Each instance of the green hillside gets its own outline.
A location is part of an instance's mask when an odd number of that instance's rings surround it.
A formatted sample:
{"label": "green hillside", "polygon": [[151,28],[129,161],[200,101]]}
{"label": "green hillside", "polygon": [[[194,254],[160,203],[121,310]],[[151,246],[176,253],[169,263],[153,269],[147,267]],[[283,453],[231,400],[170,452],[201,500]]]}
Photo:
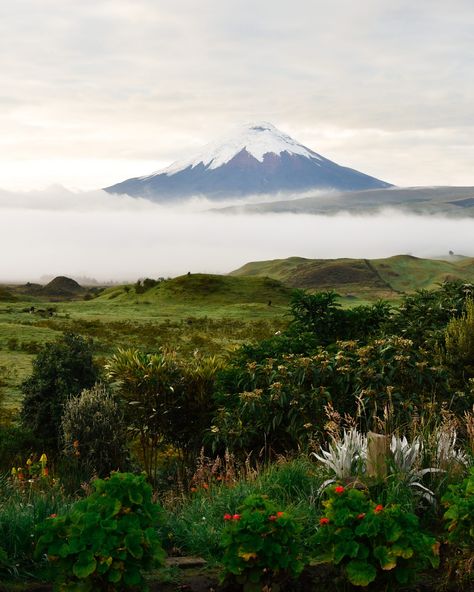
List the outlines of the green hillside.
{"label": "green hillside", "polygon": [[95,299],[96,302],[108,300],[115,300],[121,303],[146,301],[150,303],[174,305],[185,304],[190,304],[206,306],[211,304],[220,305],[232,305],[253,303],[258,304],[266,304],[270,301],[276,304],[285,304],[289,302],[291,289],[275,279],[268,277],[240,277],[206,274],[190,274],[163,281],[152,287],[143,291],[136,290],[135,286],[121,286],[108,289]]}
{"label": "green hillside", "polygon": [[390,298],[396,297],[398,293],[432,288],[447,280],[460,280],[474,283],[474,258],[456,258],[452,261],[424,259],[406,255],[400,255],[384,259],[348,259],[316,260],[293,257],[287,259],[249,263],[230,273],[235,277],[259,277],[266,276],[279,280],[289,287],[316,290],[334,289],[343,295]]}

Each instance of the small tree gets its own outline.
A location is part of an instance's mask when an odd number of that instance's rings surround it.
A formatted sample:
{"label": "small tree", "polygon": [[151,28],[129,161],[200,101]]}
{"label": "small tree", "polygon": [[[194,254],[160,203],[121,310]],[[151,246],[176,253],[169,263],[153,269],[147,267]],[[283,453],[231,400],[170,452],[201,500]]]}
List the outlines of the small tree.
{"label": "small tree", "polygon": [[58,341],[44,345],[33,362],[33,371],[31,376],[23,382],[21,388],[24,395],[21,413],[21,419],[24,426],[30,428],[34,435],[42,440],[45,447],[51,451],[58,451],[60,438],[60,424],[63,411],[63,406],[69,396],[79,394],[83,389],[92,387],[97,381],[99,376],[97,368],[93,360],[93,347],[91,341],[70,333],[65,333]]}
{"label": "small tree", "polygon": [[128,455],[126,447],[126,426],[123,413],[117,400],[103,385],[96,385],[92,388],[83,390],[80,395],[69,398],[65,405],[61,423],[64,451],[68,455],[75,456],[79,464],[93,471],[100,477],[107,476],[112,470],[126,470],[128,463]]}

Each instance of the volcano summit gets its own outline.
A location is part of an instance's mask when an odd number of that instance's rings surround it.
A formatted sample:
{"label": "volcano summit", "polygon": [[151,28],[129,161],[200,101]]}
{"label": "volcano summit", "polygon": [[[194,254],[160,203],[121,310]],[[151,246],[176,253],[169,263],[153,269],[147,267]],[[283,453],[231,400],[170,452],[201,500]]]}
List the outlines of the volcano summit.
{"label": "volcano summit", "polygon": [[389,188],[390,184],[352,169],[338,165],[299,143],[269,123],[264,122],[245,125],[217,141],[207,145],[192,158],[175,163],[163,170],[147,176],[129,179],[104,189],[108,192],[147,198],[160,203],[198,195],[203,195],[214,200],[258,194],[298,192],[313,190],[329,190],[348,191]]}

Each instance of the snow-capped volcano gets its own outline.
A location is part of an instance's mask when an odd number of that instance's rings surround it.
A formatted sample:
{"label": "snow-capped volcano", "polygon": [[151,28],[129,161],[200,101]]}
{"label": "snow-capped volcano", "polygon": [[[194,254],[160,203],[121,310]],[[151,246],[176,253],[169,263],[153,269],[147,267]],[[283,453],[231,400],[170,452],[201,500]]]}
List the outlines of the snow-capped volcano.
{"label": "snow-capped volcano", "polygon": [[391,187],[389,184],[349,168],[340,166],[304,146],[268,122],[243,125],[217,141],[207,145],[190,159],[176,162],[162,170],[147,176],[130,179],[105,189],[109,192],[144,197],[157,201],[164,201],[196,195],[204,195],[213,199],[270,193],[307,191],[313,189],[332,189],[347,191]]}

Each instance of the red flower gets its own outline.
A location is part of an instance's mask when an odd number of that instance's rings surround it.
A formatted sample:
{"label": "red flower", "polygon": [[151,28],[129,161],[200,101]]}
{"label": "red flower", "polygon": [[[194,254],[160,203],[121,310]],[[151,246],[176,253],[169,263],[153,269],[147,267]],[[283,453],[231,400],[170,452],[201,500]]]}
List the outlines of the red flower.
{"label": "red flower", "polygon": [[277,520],[277,517],[275,515],[271,515],[269,518],[269,521],[273,521],[272,522]]}
{"label": "red flower", "polygon": [[240,520],[241,517],[240,514],[234,514],[232,517],[232,519],[236,521]]}
{"label": "red flower", "polygon": [[277,518],[283,517],[284,516],[284,512],[283,511],[279,511],[278,513],[277,511]]}
{"label": "red flower", "polygon": [[231,515],[227,513],[227,514],[224,515],[224,520],[227,521],[231,520],[232,518],[232,516]]}
{"label": "red flower", "polygon": [[340,494],[342,494],[345,490],[346,489],[342,486],[336,486],[335,489],[335,493]]}
{"label": "red flower", "polygon": [[207,483],[203,483],[202,487],[207,490],[208,488],[209,490],[209,485]]}
{"label": "red flower", "polygon": [[49,518],[55,518],[58,516],[56,515],[58,514],[54,513],[50,515]]}
{"label": "red flower", "polygon": [[380,505],[380,504],[376,506],[374,510],[375,513],[380,513],[384,509],[383,505]]}
{"label": "red flower", "polygon": [[359,515],[358,513],[357,519],[361,520],[365,518],[366,514],[364,513],[360,513]]}
{"label": "red flower", "polygon": [[322,517],[319,522],[320,522],[320,525],[325,525],[329,523],[329,519],[325,517]]}

